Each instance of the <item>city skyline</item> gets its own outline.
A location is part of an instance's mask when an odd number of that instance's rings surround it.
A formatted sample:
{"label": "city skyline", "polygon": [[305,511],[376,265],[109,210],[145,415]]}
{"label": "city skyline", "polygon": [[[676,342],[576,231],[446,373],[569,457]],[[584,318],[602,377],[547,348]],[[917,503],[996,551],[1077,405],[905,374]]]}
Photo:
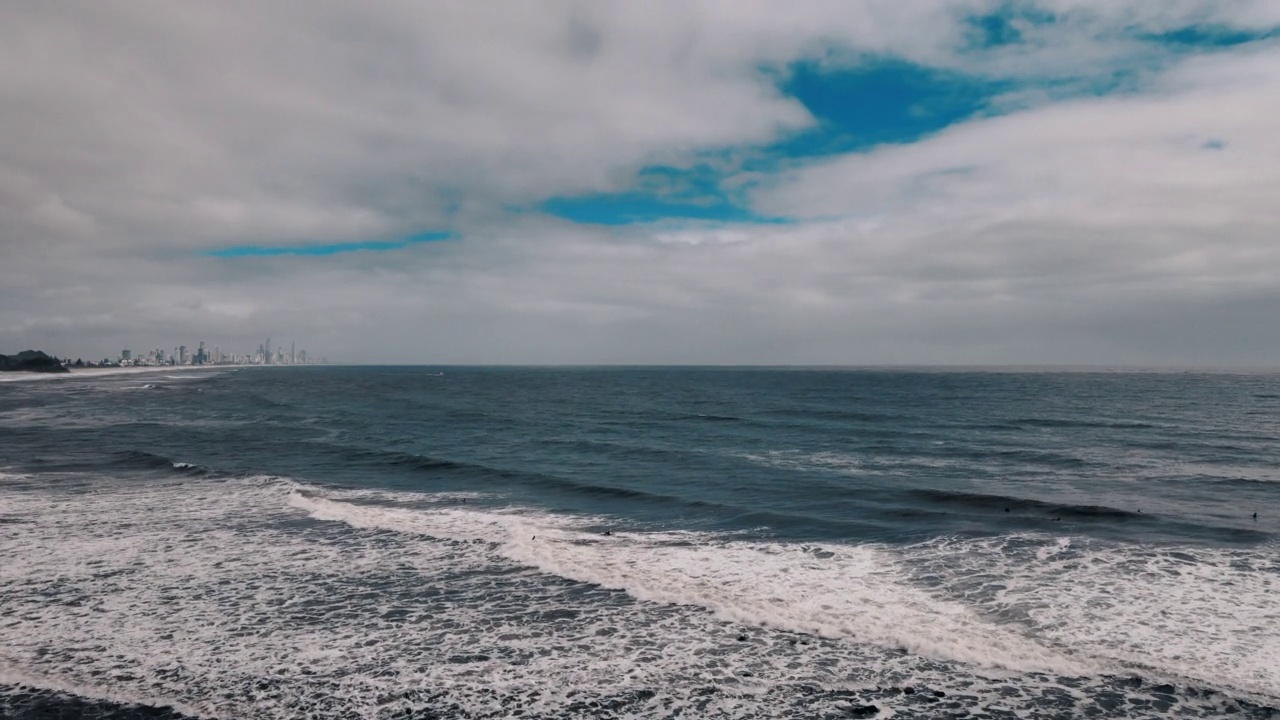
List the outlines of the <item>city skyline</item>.
{"label": "city skyline", "polygon": [[203,340],[190,347],[184,344],[174,345],[172,349],[154,348],[139,352],[130,347],[123,348],[113,356],[105,356],[100,360],[96,358],[86,359],[83,355],[50,353],[67,364],[81,363],[92,366],[112,365],[127,366],[185,366],[208,365],[300,365],[328,363],[328,359],[313,354],[305,349],[297,349],[296,341],[290,340],[287,351],[283,345],[273,346],[269,337],[255,349],[245,352],[228,351],[224,352],[219,344],[209,345]]}

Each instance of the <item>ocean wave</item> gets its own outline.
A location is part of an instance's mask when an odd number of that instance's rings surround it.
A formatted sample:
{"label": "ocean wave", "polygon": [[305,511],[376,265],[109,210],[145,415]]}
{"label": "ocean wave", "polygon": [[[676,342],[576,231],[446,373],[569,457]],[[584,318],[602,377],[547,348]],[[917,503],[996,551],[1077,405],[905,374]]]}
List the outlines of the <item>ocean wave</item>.
{"label": "ocean wave", "polygon": [[452,460],[409,452],[338,447],[330,446],[337,450],[343,461],[359,465],[368,465],[422,472],[431,475],[449,475],[472,476],[486,479],[531,482],[542,484],[561,484],[561,479],[533,472],[512,470],[490,466],[482,463]]}
{"label": "ocean wave", "polygon": [[570,493],[576,495],[647,501],[653,503],[671,503],[703,508],[723,507],[706,501],[688,499],[673,495],[598,482],[584,482],[553,474],[529,471],[518,471],[490,466],[482,463],[458,461],[405,452],[346,448],[341,450],[342,457],[350,462],[408,469],[433,474],[457,474],[465,476],[475,476]]}
{"label": "ocean wave", "polygon": [[1150,429],[1170,426],[1161,426],[1149,422],[1137,421],[1093,419],[1047,418],[1020,418],[1013,421],[1015,425],[1030,427],[1059,428],[1088,428],[1111,429]]}
{"label": "ocean wave", "polygon": [[904,418],[900,415],[874,411],[844,410],[813,407],[801,408],[774,408],[766,410],[766,414],[770,416],[802,421],[832,422],[830,421],[867,423],[900,423]]}
{"label": "ocean wave", "polygon": [[1000,511],[1006,508],[1012,511],[1033,512],[1045,515],[1068,516],[1079,519],[1097,518],[1102,519],[1137,519],[1142,517],[1142,513],[1102,505],[1061,503],[1023,498],[1015,496],[923,488],[908,490],[907,495],[930,502],[951,506],[971,508],[989,511]]}
{"label": "ocean wave", "polygon": [[1262,486],[1280,483],[1280,475],[1274,476],[1233,476],[1229,477],[1215,476],[1199,476],[1212,482],[1231,485],[1254,486]]}
{"label": "ocean wave", "polygon": [[373,464],[427,471],[492,471],[491,469],[477,464],[453,461],[418,454],[394,451],[363,449],[365,448],[336,448],[345,459],[362,464]]}
{"label": "ocean wave", "polygon": [[168,390],[163,384],[146,383],[141,385],[122,386],[118,389],[125,391],[140,390]]}
{"label": "ocean wave", "polygon": [[[127,469],[154,470],[168,470],[177,471],[183,474],[205,474],[211,472],[207,468],[188,462],[176,461],[161,455],[155,454],[149,452],[131,449],[114,452],[107,463],[108,467]],[[95,467],[89,464],[89,468]]]}
{"label": "ocean wave", "polygon": [[750,534],[764,534],[768,535],[793,533],[798,531],[806,534],[819,533],[824,537],[857,535],[862,536],[873,536],[883,527],[871,521],[835,520],[806,515],[773,511],[757,511],[738,512],[729,522],[740,527],[751,528]]}
{"label": "ocean wave", "polygon": [[631,443],[618,441],[574,438],[570,439],[550,438],[539,442],[544,445],[568,448],[572,450],[583,450],[623,458],[630,457],[663,460],[679,460],[700,452],[700,448],[692,447],[671,448],[650,444]]}
{"label": "ocean wave", "polygon": [[716,414],[695,413],[678,416],[682,419],[688,419],[702,422],[717,423],[743,423],[750,422],[748,419],[736,416]]}
{"label": "ocean wave", "polygon": [[174,461],[163,456],[140,450],[121,450],[112,454],[108,463],[111,467],[138,469],[173,469]]}

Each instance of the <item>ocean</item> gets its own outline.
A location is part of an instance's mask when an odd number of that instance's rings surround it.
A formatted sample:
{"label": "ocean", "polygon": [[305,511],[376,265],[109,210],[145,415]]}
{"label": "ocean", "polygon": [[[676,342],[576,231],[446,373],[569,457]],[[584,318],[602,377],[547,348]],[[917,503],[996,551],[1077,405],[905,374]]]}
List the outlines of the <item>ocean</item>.
{"label": "ocean", "polygon": [[0,718],[827,718],[1047,718],[1280,717],[1280,375],[1261,373],[699,368],[262,367],[0,380]]}

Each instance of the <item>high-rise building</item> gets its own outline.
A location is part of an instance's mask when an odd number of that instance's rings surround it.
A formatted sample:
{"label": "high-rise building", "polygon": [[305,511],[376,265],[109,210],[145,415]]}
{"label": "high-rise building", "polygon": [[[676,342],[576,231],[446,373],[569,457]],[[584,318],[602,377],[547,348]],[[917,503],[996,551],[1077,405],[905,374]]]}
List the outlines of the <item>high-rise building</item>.
{"label": "high-rise building", "polygon": [[132,358],[132,351],[126,348],[121,351],[121,357],[122,361],[130,361]]}
{"label": "high-rise building", "polygon": [[188,355],[186,345],[181,345],[183,346],[179,346],[177,355],[179,364],[185,365],[188,364]]}
{"label": "high-rise building", "polygon": [[273,364],[272,355],[271,351],[270,338],[268,337],[265,344],[264,361],[267,364]]}

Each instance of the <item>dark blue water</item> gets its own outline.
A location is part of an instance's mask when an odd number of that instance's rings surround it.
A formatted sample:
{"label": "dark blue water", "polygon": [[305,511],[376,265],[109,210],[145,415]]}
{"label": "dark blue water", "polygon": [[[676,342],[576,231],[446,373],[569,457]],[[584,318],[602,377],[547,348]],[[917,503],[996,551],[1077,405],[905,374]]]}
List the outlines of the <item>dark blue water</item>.
{"label": "dark blue water", "polygon": [[1,571],[0,659],[0,715],[143,713],[217,717],[322,715],[496,717],[810,717],[836,714],[1003,717],[1269,717],[1280,693],[1280,503],[1280,377],[1272,374],[635,368],[574,369],[309,367],[189,370],[0,382],[0,551],[10,560]]}

